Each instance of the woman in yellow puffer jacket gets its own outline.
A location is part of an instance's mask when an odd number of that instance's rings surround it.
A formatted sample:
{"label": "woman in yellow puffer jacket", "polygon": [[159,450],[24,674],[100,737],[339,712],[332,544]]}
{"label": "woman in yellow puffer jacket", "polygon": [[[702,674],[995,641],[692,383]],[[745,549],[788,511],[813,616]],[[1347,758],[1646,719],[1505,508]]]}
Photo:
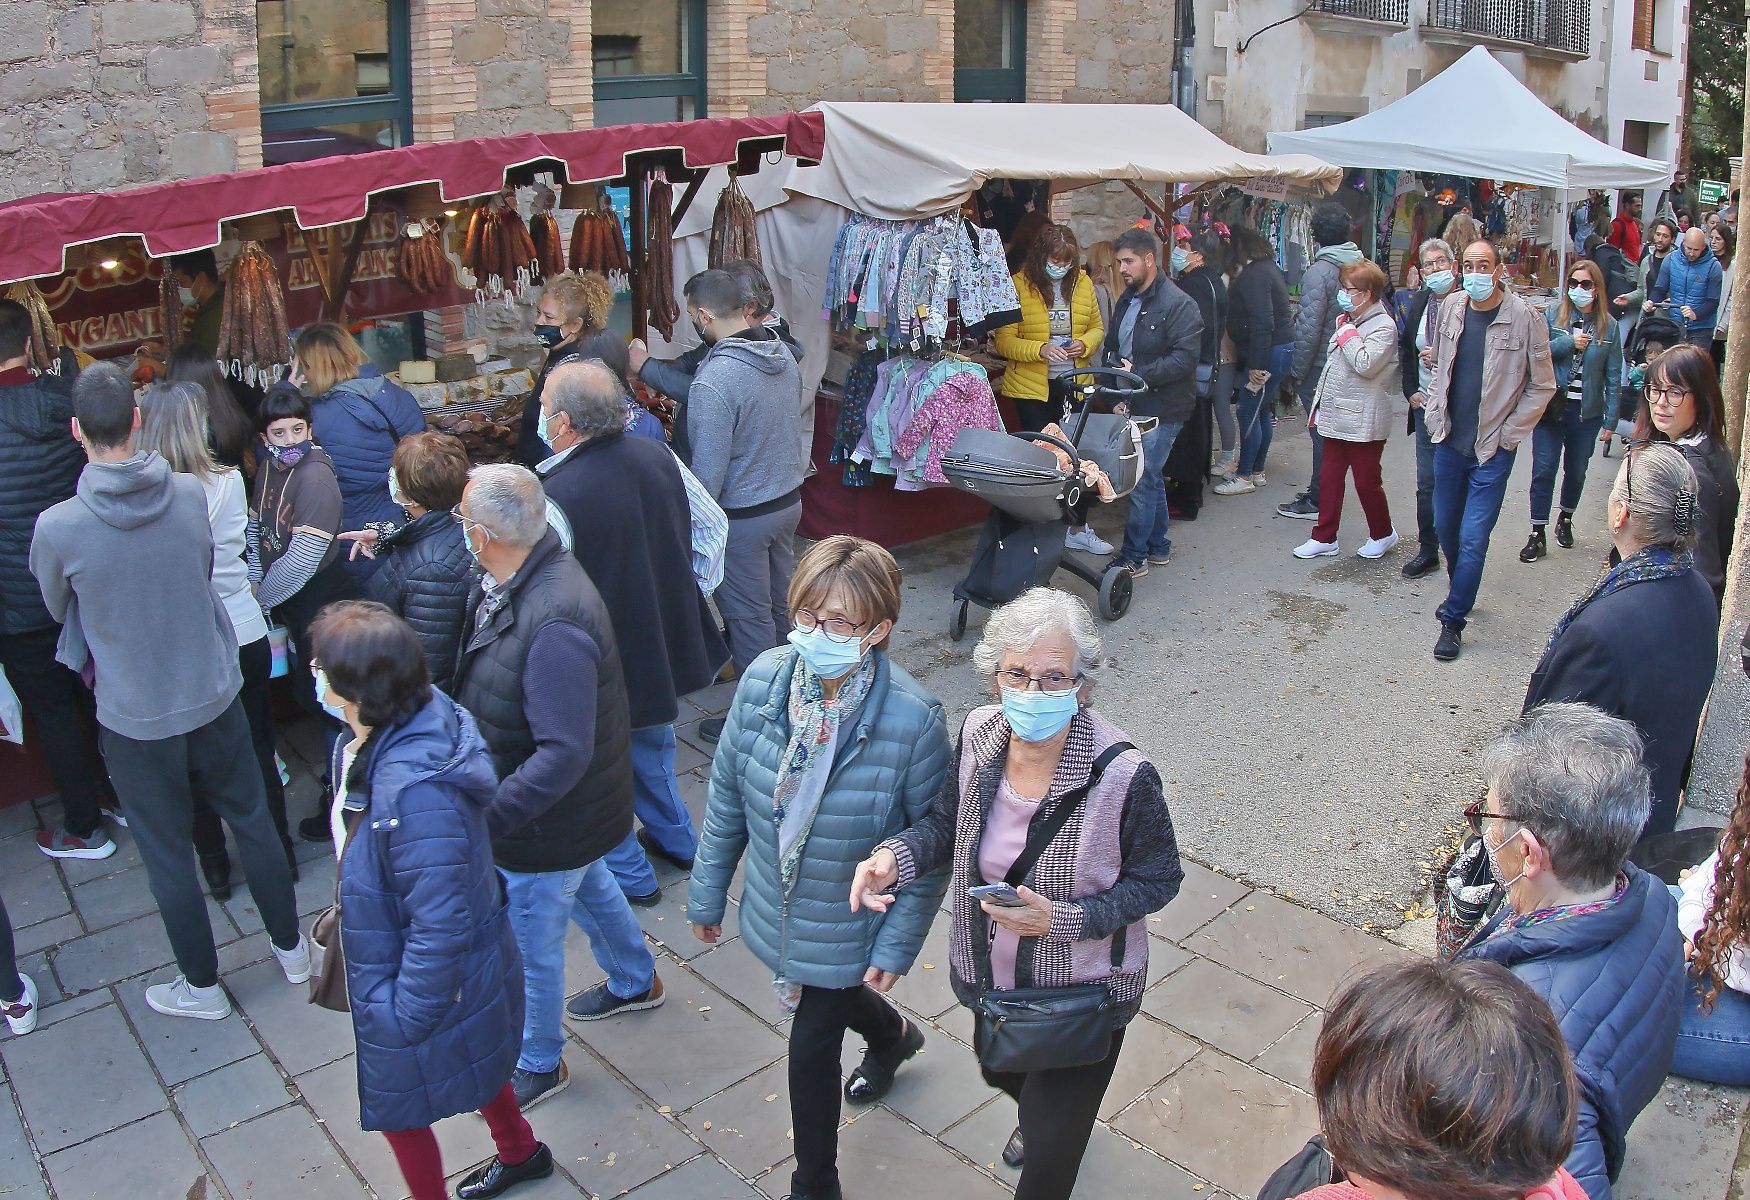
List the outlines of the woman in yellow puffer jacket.
{"label": "woman in yellow puffer jacket", "polygon": [[[1049,225],[1036,237],[1020,271],[1013,276],[1021,309],[1021,321],[995,330],[994,351],[1008,361],[1000,392],[1014,401],[1020,431],[1037,431],[1061,419],[1069,392],[1063,380],[1077,369],[1091,366],[1105,336],[1093,282],[1081,267],[1079,247],[1073,233],[1066,226]],[[1110,554],[1113,549],[1084,526],[1070,530],[1065,544],[1095,554]]]}

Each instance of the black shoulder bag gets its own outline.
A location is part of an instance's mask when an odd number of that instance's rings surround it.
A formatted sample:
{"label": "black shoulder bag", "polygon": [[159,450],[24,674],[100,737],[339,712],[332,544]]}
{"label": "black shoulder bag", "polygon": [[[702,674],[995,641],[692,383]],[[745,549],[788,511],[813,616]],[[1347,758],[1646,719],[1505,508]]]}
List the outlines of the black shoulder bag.
{"label": "black shoulder bag", "polygon": [[[988,932],[982,912],[973,913],[973,955],[979,971],[981,995],[975,1007],[978,1053],[981,1064],[992,1073],[1021,1073],[1087,1065],[1103,1061],[1110,1053],[1116,1008],[1106,983],[1052,987],[1019,986],[1010,990],[994,989]],[[1030,830],[1024,849],[1004,878],[1011,887],[1020,885],[1046,848],[1077,811],[1113,760],[1134,746],[1116,742],[1095,760],[1087,784],[1064,796],[1050,815]],[[1121,926],[1112,937],[1111,961],[1115,972],[1123,967],[1127,929]],[[1032,978],[1027,942],[1037,939],[1022,939],[1024,953],[1017,955],[1017,983]]]}

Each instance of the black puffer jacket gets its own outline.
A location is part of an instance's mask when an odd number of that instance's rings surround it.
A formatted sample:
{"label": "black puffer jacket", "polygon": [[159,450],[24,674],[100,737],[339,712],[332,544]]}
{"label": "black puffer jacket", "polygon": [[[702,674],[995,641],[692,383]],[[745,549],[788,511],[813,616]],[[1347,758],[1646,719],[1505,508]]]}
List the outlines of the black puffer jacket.
{"label": "black puffer jacket", "polygon": [[29,567],[29,551],[37,519],[44,510],[73,496],[86,459],[81,447],[70,434],[72,412],[71,383],[75,368],[69,355],[63,354],[61,374],[44,374],[21,382],[0,383],[0,634],[18,634],[50,628],[55,625]]}
{"label": "black puffer jacket", "polygon": [[467,603],[476,573],[472,556],[467,552],[461,526],[449,512],[426,512],[380,543],[381,566],[365,583],[367,597],[385,604],[410,624],[420,639],[435,687],[450,692],[465,623]]}

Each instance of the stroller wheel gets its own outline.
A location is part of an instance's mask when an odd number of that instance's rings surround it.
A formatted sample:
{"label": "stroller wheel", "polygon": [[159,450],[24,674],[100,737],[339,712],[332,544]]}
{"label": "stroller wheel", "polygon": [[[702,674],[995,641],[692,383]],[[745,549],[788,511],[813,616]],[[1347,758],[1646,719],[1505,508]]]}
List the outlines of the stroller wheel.
{"label": "stroller wheel", "polygon": [[1099,591],[1099,608],[1101,616],[1108,621],[1116,621],[1124,616],[1130,605],[1133,593],[1133,576],[1116,561],[1107,567],[1102,578]]}
{"label": "stroller wheel", "polygon": [[957,642],[963,639],[965,634],[968,620],[969,605],[966,600],[956,600],[950,619],[948,632],[951,640]]}

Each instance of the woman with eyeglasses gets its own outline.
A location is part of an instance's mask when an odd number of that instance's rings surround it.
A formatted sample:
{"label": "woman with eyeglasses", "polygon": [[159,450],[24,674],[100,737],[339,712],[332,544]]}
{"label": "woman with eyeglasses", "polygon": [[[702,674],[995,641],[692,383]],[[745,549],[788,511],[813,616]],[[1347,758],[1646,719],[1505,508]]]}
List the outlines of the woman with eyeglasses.
{"label": "woman with eyeglasses", "polygon": [[901,607],[900,568],[885,548],[840,534],[820,541],[798,561],[789,586],[790,643],[762,653],[742,676],[718,743],[688,898],[688,916],[700,941],[720,940],[731,881],[739,863],[746,869],[739,919],[741,940],[772,973],[777,1003],[793,1015],[788,1041],[788,1074],[796,1160],[789,1188],[793,1200],[840,1200],[837,1160],[841,1049],[847,1028],[864,1037],[867,1052],[841,1088],[846,1100],[867,1105],[887,1094],[899,1066],[921,1049],[925,1035],[882,996],[912,967],[947,885],[946,867],[932,872],[887,912],[846,905],[856,867],[881,841],[914,826],[937,799],[950,760],[942,705],[890,658],[887,646]]}
{"label": "woman with eyeglasses", "polygon": [[1647,364],[1646,383],[1634,433],[1636,443],[1668,441],[1681,451],[1695,473],[1699,508],[1692,548],[1696,570],[1708,581],[1717,600],[1723,599],[1726,565],[1730,559],[1740,498],[1735,467],[1725,439],[1722,398],[1713,364],[1706,353],[1693,345],[1676,345]]}
{"label": "woman with eyeglasses", "polygon": [[1533,468],[1530,488],[1531,532],[1519,560],[1531,564],[1547,555],[1546,531],[1558,467],[1563,473],[1560,506],[1555,529],[1556,544],[1565,549],[1575,545],[1572,524],[1608,399],[1619,394],[1624,366],[1620,328],[1606,309],[1606,276],[1597,263],[1580,259],[1569,268],[1567,286],[1558,303],[1546,311],[1557,390],[1533,433]]}
{"label": "woman with eyeglasses", "polygon": [[1654,443],[1631,450],[1624,460],[1606,504],[1607,525],[1619,559],[1559,621],[1531,678],[1524,707],[1527,712],[1543,703],[1581,701],[1634,723],[1646,741],[1645,760],[1651,774],[1652,808],[1644,833],[1665,833],[1673,829],[1685,772],[1716,665],[1718,607],[1690,554],[1702,518],[1695,474],[1685,457],[1669,444]]}
{"label": "woman with eyeglasses", "polygon": [[912,903],[919,889],[938,896],[938,872],[953,871],[952,986],[958,999],[976,1012],[982,997],[1028,988],[1094,994],[1104,1005],[1111,1038],[1083,1061],[1026,1069],[985,1037],[987,1018],[979,1017],[975,1039],[985,1081],[1018,1102],[1019,1124],[1001,1152],[1005,1164],[1022,1169],[1016,1200],[1068,1200],[1098,1111],[1144,987],[1149,949],[1145,920],[1175,897],[1184,878],[1159,774],[1146,757],[1089,704],[1103,650],[1099,631],[1085,603],[1061,591],[1037,587],[992,613],[974,655],[975,668],[990,681],[996,704],[973,709],[964,722],[952,774],[925,820],[883,842],[857,869],[850,896],[852,910],[880,912]]}

